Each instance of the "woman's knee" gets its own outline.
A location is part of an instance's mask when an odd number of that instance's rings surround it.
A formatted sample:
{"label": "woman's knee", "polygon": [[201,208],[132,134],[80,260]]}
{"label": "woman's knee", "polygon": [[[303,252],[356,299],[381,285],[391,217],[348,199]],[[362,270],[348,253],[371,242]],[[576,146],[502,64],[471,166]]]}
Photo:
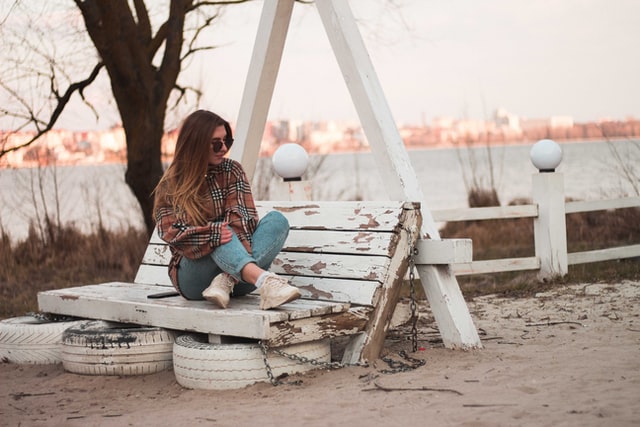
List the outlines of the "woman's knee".
{"label": "woman's knee", "polygon": [[263,218],[261,222],[263,221],[266,223],[268,223],[275,228],[282,230],[286,230],[288,233],[289,227],[289,223],[287,219],[281,212],[277,211],[269,211]]}

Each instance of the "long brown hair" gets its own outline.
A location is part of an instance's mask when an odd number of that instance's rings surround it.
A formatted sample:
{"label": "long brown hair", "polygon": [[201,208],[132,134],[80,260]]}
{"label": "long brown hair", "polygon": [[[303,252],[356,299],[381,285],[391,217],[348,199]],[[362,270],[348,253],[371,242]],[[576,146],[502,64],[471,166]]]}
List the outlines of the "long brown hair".
{"label": "long brown hair", "polygon": [[195,225],[204,225],[207,220],[205,213],[207,200],[206,193],[206,187],[204,178],[208,169],[208,162],[211,139],[216,128],[223,125],[229,133],[229,123],[216,114],[205,110],[198,110],[189,115],[184,121],[180,130],[176,144],[174,159],[161,178],[155,190],[154,211],[154,216],[161,205],[170,204],[178,217]]}

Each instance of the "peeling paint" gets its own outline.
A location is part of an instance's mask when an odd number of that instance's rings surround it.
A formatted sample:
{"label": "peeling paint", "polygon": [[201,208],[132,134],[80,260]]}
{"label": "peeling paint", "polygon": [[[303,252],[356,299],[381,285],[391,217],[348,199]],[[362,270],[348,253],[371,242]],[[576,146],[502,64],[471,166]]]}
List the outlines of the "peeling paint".
{"label": "peeling paint", "polygon": [[311,271],[312,271],[317,274],[321,274],[324,269],[326,268],[327,264],[322,262],[318,261],[310,267]]}
{"label": "peeling paint", "polygon": [[373,271],[366,275],[365,278],[367,280],[376,280],[378,279],[378,275],[374,272]]}
{"label": "peeling paint", "polygon": [[363,217],[368,219],[368,222],[365,224],[361,224],[360,223],[359,228],[364,229],[376,228],[380,226],[380,224],[375,218],[372,214],[368,214],[363,216]]}
{"label": "peeling paint", "polygon": [[299,270],[300,268],[304,268],[304,266],[298,265],[284,264],[284,262],[281,266],[281,267],[286,273],[291,275],[295,275],[299,274]]}
{"label": "peeling paint", "polygon": [[367,233],[362,232],[358,233],[354,239],[353,238],[354,243],[368,243],[374,240],[374,235],[370,233]]}
{"label": "peeling paint", "polygon": [[[299,290],[300,289],[307,291],[311,298],[313,299],[317,299],[332,300],[334,295],[330,292],[322,291],[310,285],[306,285],[308,286],[299,286]],[[305,297],[308,298],[310,297]]]}
{"label": "peeling paint", "polygon": [[319,205],[315,204],[309,204],[311,205],[306,205],[287,207],[277,206],[273,208],[278,211],[283,212],[289,213],[291,212],[295,212],[300,210],[311,209],[319,209],[320,207]]}

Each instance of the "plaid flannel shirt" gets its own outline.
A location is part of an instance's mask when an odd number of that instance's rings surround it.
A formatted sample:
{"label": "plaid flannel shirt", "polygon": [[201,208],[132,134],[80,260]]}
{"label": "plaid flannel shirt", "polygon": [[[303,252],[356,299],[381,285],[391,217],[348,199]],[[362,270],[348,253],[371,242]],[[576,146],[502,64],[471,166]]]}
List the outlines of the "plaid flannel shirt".
{"label": "plaid flannel shirt", "polygon": [[222,223],[226,221],[250,254],[251,252],[251,239],[257,225],[258,217],[250,186],[241,164],[231,159],[225,158],[222,164],[210,167],[205,178],[207,182],[211,198],[210,209],[205,213],[208,220],[207,225],[192,225],[177,216],[170,203],[161,201],[155,217],[159,237],[169,244],[172,256],[169,266],[169,275],[174,286],[178,290],[177,270],[182,257],[197,259],[210,254],[220,243]]}

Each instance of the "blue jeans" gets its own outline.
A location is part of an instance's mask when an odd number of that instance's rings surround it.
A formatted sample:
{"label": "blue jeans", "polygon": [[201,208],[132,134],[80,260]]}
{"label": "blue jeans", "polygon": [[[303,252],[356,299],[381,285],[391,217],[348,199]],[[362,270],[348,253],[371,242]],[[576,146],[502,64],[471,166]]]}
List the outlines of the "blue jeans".
{"label": "blue jeans", "polygon": [[289,232],[289,224],[287,220],[280,212],[271,211],[260,220],[252,237],[252,253],[249,254],[234,232],[231,241],[216,248],[211,254],[195,260],[183,257],[179,264],[178,273],[179,288],[185,298],[192,300],[203,300],[202,293],[210,284],[214,277],[223,272],[230,274],[240,282],[233,289],[232,296],[240,296],[248,294],[256,289],[254,285],[241,281],[241,270],[249,263],[254,263],[264,270],[268,270],[275,258],[282,248]]}

